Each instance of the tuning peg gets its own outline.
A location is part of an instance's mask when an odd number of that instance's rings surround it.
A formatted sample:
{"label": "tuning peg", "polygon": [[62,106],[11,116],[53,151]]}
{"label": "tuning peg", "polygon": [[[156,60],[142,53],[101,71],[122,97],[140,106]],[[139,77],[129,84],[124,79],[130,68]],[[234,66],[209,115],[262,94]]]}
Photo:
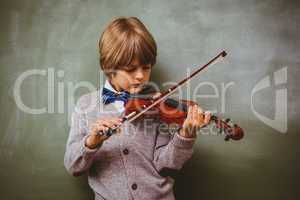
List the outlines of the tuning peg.
{"label": "tuning peg", "polygon": [[225,141],[229,141],[230,137],[229,135],[226,135],[224,139]]}
{"label": "tuning peg", "polygon": [[221,126],[219,129],[219,133],[222,133],[223,132],[223,128]]}

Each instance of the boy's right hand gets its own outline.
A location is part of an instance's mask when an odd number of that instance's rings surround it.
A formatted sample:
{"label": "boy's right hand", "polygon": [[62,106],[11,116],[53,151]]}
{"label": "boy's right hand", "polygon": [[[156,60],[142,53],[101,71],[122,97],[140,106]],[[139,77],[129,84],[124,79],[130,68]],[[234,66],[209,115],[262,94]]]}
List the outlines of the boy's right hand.
{"label": "boy's right hand", "polygon": [[103,143],[103,141],[104,141],[110,137],[103,135],[101,135],[97,132],[101,131],[105,132],[106,131],[110,128],[114,128],[114,127],[122,124],[122,119],[117,117],[113,117],[111,118],[101,119],[96,121],[93,125],[92,123],[91,131],[90,135],[87,138],[85,142],[85,146],[92,149],[95,148]]}

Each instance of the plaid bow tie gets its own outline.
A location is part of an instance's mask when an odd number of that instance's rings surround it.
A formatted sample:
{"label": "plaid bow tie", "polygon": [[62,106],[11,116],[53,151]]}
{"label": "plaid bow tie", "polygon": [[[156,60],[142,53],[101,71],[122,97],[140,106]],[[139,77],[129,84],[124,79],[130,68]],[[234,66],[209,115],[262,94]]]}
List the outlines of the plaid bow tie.
{"label": "plaid bow tie", "polygon": [[112,91],[106,88],[103,88],[102,93],[102,100],[104,104],[107,104],[112,103],[116,101],[123,101],[124,103],[125,104],[128,100],[130,96],[130,94],[126,91],[124,91],[119,94]]}

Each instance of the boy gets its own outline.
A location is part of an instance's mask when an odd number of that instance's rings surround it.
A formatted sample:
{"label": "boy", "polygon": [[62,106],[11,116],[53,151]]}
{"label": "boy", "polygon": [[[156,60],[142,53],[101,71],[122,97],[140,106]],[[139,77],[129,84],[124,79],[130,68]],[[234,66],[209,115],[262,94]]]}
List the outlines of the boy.
{"label": "boy", "polygon": [[169,176],[163,176],[162,171],[168,169],[179,170],[187,160],[191,157],[196,136],[196,130],[209,123],[210,113],[203,114],[201,108],[197,106],[190,106],[182,128],[174,134],[161,134],[158,128],[159,122],[155,119],[140,120],[132,123],[124,123],[119,133],[108,137],[96,133],[100,131],[105,131],[122,123],[121,119],[124,114],[124,105],[129,95],[139,93],[149,80],[152,67],[156,61],[156,44],[153,38],[141,21],[134,17],[128,18],[118,18],[111,22],[102,34],[99,44],[100,60],[101,67],[108,79],[102,89],[85,95],[79,99],[72,117],[72,123],[68,140],[64,161],[66,169],[75,177],[87,171],[89,185],[94,190],[96,200],[131,200],[135,199],[154,200],[174,200],[173,188],[174,180]]}

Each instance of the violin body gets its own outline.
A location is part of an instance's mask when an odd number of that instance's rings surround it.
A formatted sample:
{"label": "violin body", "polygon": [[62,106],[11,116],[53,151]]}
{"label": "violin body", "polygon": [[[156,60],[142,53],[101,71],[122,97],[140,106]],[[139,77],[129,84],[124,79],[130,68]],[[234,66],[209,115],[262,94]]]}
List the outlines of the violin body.
{"label": "violin body", "polygon": [[[175,123],[179,125],[182,125],[187,115],[188,106],[198,104],[194,102],[187,100],[176,100],[171,98],[167,98],[146,112],[144,113],[144,117],[159,117],[160,121],[165,122],[163,123],[170,124]],[[129,114],[136,111],[140,112],[141,111],[152,104],[156,100],[152,97],[154,96],[159,93],[159,92],[149,85],[145,85],[144,89],[137,95],[133,95],[125,105],[125,115]]]}
{"label": "violin body", "polygon": [[159,108],[160,112],[159,114],[160,120],[164,122],[165,123],[170,124],[175,123],[181,126],[183,125],[183,123],[187,116],[188,106],[191,106],[197,104],[195,102],[187,100],[177,100],[169,98],[162,102],[160,103]]}

